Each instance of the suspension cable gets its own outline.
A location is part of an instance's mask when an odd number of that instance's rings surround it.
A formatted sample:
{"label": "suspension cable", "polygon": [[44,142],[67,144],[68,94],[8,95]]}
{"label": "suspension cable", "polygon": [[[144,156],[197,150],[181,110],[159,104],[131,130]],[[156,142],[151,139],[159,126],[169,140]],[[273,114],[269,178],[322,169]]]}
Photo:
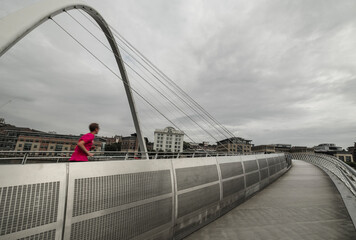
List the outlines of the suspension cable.
{"label": "suspension cable", "polygon": [[[155,87],[140,74],[132,67],[127,63],[128,62],[123,61],[132,71],[148,84],[155,90],[164,98],[193,122],[200,128],[217,142],[219,141],[209,132],[198,123],[182,109],[165,95]],[[118,56],[114,53],[113,53],[112,49],[108,48],[104,43],[91,32],[82,24],[75,18],[69,13],[66,11],[67,14],[82,27],[99,42],[106,48],[116,56]]]}
{"label": "suspension cable", "polygon": [[[126,85],[144,101],[154,109],[168,121],[175,127],[179,130],[182,131],[176,124],[167,117],[156,107],[150,102],[141,95],[137,90],[133,88],[123,81],[121,77],[116,73],[107,65],[101,60],[91,51],[86,47],[77,39],[70,33],[59,24],[56,20],[51,17],[49,18],[61,29],[76,42],[93,57],[100,63],[108,70],[119,79]],[[187,133],[186,135],[193,143],[194,141]],[[205,153],[209,154],[208,152]]]}

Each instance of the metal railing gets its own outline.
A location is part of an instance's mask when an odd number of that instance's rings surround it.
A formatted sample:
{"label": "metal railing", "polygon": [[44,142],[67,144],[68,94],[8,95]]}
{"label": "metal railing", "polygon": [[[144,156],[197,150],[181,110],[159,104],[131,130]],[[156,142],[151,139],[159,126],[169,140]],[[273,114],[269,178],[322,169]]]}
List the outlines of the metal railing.
{"label": "metal railing", "polygon": [[284,154],[267,154],[269,155],[220,157],[170,159],[145,161],[97,161],[90,164],[65,163],[55,164],[34,164],[16,165],[4,164],[0,166],[0,209],[2,210],[0,220],[0,240],[9,239],[54,239],[58,240],[81,239],[134,239],[138,240],[155,239],[182,239],[191,233],[220,217],[273,182],[288,170],[290,163]]}
{"label": "metal railing", "polygon": [[[35,163],[64,162],[68,161],[73,151],[0,151],[0,164],[18,164]],[[238,156],[243,154],[232,153],[230,152],[216,152],[190,151],[188,152],[147,152],[149,159],[163,159],[186,158],[198,158],[207,157],[230,156]],[[146,159],[140,156],[145,155],[145,154],[135,152],[113,151],[101,151],[99,152],[91,152],[95,155],[89,158],[90,161],[106,161],[121,160],[119,161],[128,160],[142,160]],[[251,153],[250,155],[258,155],[262,153]]]}
{"label": "metal railing", "polygon": [[300,153],[293,153],[291,155],[293,159],[303,160],[304,161],[309,162],[323,169],[332,173],[343,182],[350,191],[356,196],[356,171],[351,167],[342,161],[335,157],[330,155],[322,154]]}

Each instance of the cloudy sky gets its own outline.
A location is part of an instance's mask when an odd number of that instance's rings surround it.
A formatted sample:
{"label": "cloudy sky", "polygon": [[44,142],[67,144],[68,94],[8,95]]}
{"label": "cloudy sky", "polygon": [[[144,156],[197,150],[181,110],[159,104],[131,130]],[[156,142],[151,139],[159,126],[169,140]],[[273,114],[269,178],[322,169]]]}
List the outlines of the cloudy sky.
{"label": "cloudy sky", "polygon": [[[119,0],[86,0],[88,4],[97,9],[112,26],[233,133],[244,138],[252,139],[254,144],[287,143],[295,145],[312,146],[325,142],[331,142],[346,148],[356,142],[356,14],[356,0],[333,1],[329,0],[255,0],[251,1],[239,0],[178,0],[125,1]],[[10,123],[46,131],[55,131],[59,133],[78,134],[86,132],[86,126],[91,122],[100,122],[102,131],[101,135],[128,135],[134,131],[124,90],[121,82],[107,69],[100,64],[52,22],[48,21],[33,31],[0,58],[0,116]],[[92,39],[64,13],[54,19],[93,50],[110,68],[115,69],[115,62],[112,55],[96,41]],[[150,139],[155,128],[164,128],[166,123],[156,118],[152,110],[137,99],[144,132]],[[32,3],[37,0],[0,0],[0,14],[1,18]],[[81,14],[73,11],[73,16],[95,31]],[[132,76],[133,86],[141,86]],[[98,32],[98,36],[104,40],[104,36]],[[202,135],[196,141],[205,140]]]}

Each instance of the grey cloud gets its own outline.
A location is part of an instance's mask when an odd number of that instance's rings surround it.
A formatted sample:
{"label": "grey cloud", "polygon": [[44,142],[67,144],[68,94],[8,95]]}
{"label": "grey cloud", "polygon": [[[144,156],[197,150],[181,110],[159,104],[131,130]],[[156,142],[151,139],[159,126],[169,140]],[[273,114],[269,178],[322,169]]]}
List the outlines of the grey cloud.
{"label": "grey cloud", "polygon": [[[355,83],[356,73],[353,64],[356,59],[354,48],[355,30],[355,2],[351,0],[334,1],[328,0],[306,1],[184,1],[89,1],[103,16],[131,42],[219,120],[240,136],[252,139],[257,144],[278,142],[312,146],[322,142],[333,142],[347,148],[354,141],[355,129],[353,122],[355,118],[356,87]],[[52,23],[48,22],[23,39],[14,49],[0,59],[1,89],[0,102],[5,102],[12,97],[17,99],[0,111],[10,121],[43,129],[69,133],[79,133],[86,130],[87,121],[98,121],[105,125],[102,132],[107,135],[121,133],[125,135],[133,132],[133,126],[122,83],[71,40]],[[65,16],[58,16],[57,20],[85,43],[112,68],[116,69],[112,55]],[[152,136],[154,128],[163,128],[168,122],[156,114],[136,96],[146,135]],[[129,70],[135,88],[150,97],[151,101],[160,105],[163,112],[184,125],[187,119],[174,112],[170,112],[168,103],[160,103],[160,98],[149,90],[144,91],[147,86]],[[25,5],[25,1],[6,1],[7,14]],[[94,30],[80,15],[73,12],[74,16],[84,22]],[[191,132],[204,137],[190,125]],[[131,59],[123,54],[125,60],[131,63]],[[95,34],[105,41],[103,34]]]}

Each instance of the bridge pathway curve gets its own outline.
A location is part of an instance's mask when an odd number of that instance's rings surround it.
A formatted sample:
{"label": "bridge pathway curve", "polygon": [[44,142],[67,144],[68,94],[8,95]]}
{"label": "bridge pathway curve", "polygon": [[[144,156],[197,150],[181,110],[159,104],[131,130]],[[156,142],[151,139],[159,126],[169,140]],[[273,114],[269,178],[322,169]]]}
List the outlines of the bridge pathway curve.
{"label": "bridge pathway curve", "polygon": [[293,160],[293,167],[283,176],[247,201],[220,218],[184,239],[189,240],[221,240],[225,239],[234,240],[275,240],[279,239],[288,240],[323,240],[327,239],[348,240],[356,240],[356,232],[342,199],[332,180],[323,171],[311,164],[297,160]]}

